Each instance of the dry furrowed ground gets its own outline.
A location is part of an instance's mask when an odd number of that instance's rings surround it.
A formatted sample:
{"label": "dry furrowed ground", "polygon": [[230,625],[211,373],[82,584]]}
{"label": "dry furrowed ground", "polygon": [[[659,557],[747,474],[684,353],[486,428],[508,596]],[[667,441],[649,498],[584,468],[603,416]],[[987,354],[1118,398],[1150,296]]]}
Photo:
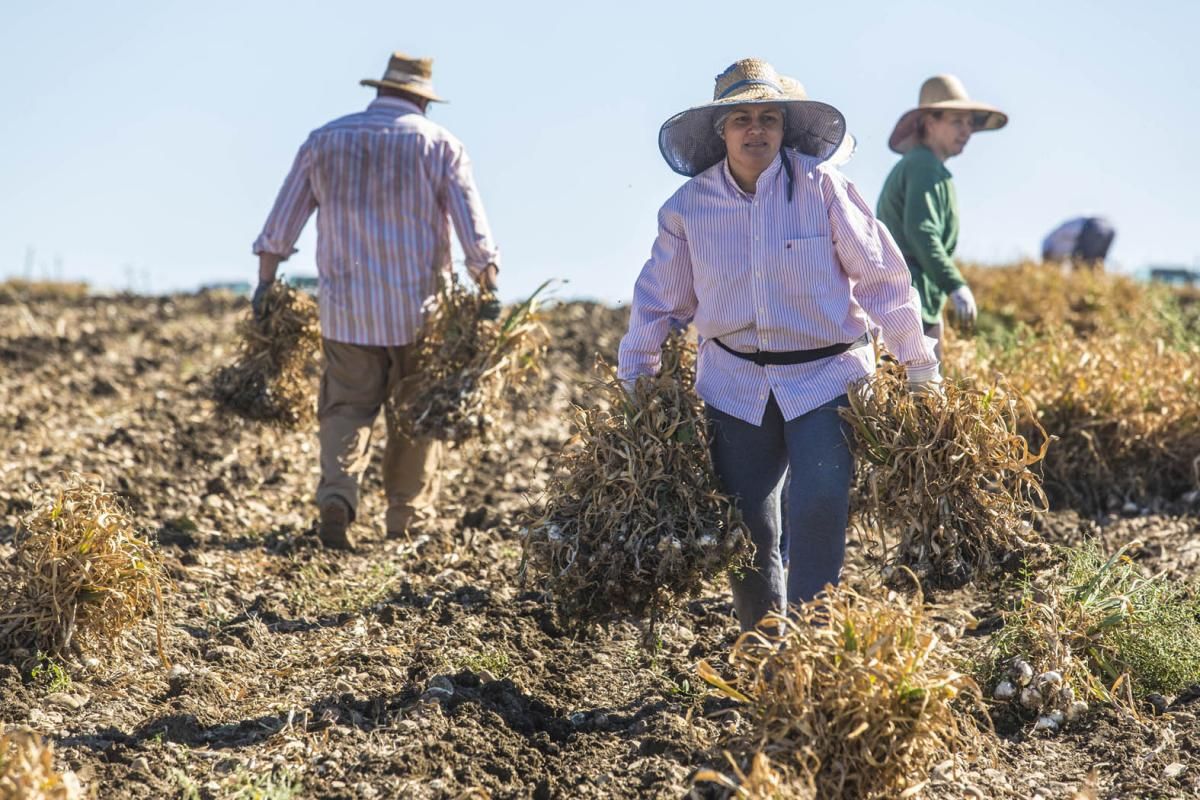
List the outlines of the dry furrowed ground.
{"label": "dry furrowed ground", "polygon": [[[361,514],[367,541],[354,555],[323,551],[312,534],[312,491],[318,473],[314,431],[287,432],[215,416],[207,390],[208,375],[234,354],[233,326],[245,303],[214,297],[0,300],[0,563],[12,558],[15,526],[37,498],[33,487],[71,471],[93,474],[126,500],[140,529],[157,537],[175,588],[167,613],[167,669],[158,660],[152,621],[93,661],[58,664],[29,652],[0,652],[0,725],[28,725],[51,740],[59,769],[72,769],[95,797],[318,798],[651,797],[721,797],[714,783],[692,789],[690,777],[703,767],[725,770],[721,744],[747,726],[731,702],[704,690],[694,667],[700,659],[723,665],[736,636],[727,589],[717,584],[662,629],[660,647],[646,651],[639,627],[623,622],[585,639],[560,631],[544,598],[517,585],[520,549],[516,518],[547,480],[543,457],[567,440],[565,413],[598,350],[612,359],[625,320],[621,311],[570,303],[551,312],[550,376],[542,407],[503,430],[479,452],[451,458],[441,520],[406,541],[384,540],[378,470],[367,471]],[[1098,771],[1100,797],[1183,797],[1200,795],[1200,724],[1185,692],[1165,715],[1139,720],[1102,708],[1055,738],[1034,736],[1029,725],[999,718],[1000,750],[994,766],[937,764],[928,797],[1070,797],[1092,768]],[[1140,539],[1134,558],[1148,569],[1190,579],[1200,574],[1200,525],[1192,515],[1106,517],[1097,533],[1113,548]],[[935,597],[934,616],[956,624],[968,611],[982,622],[954,644],[965,658],[985,652],[1008,595],[965,590]],[[1073,542],[1095,526],[1070,511],[1046,517],[1043,534],[1052,542]],[[849,581],[855,584],[864,558],[853,542]]]}

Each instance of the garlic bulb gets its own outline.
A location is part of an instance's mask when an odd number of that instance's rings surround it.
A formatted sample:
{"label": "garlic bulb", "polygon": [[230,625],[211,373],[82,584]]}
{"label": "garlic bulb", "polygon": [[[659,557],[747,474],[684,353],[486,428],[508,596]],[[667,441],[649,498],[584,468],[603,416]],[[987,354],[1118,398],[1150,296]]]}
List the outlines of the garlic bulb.
{"label": "garlic bulb", "polygon": [[1024,660],[1019,658],[1014,658],[1010,666],[1008,672],[1008,677],[1018,686],[1025,686],[1029,684],[1033,676],[1033,671],[1030,665]]}
{"label": "garlic bulb", "polygon": [[1059,722],[1051,716],[1047,715],[1039,716],[1039,717],[1035,725],[1035,731],[1041,730],[1045,730],[1052,733],[1057,732],[1060,726]]}
{"label": "garlic bulb", "polygon": [[996,700],[1003,701],[1010,701],[1016,696],[1017,690],[1014,684],[1006,680],[997,684],[993,692],[993,696]]}
{"label": "garlic bulb", "polygon": [[1043,691],[1048,687],[1057,687],[1061,685],[1063,681],[1061,673],[1051,670],[1040,674],[1033,684]]}
{"label": "garlic bulb", "polygon": [[1088,711],[1088,703],[1078,700],[1071,703],[1067,709],[1065,716],[1067,721],[1073,721],[1079,718]]}
{"label": "garlic bulb", "polygon": [[1044,701],[1043,697],[1037,689],[1031,686],[1027,686],[1021,691],[1020,698],[1021,705],[1032,710],[1039,709],[1042,705]]}

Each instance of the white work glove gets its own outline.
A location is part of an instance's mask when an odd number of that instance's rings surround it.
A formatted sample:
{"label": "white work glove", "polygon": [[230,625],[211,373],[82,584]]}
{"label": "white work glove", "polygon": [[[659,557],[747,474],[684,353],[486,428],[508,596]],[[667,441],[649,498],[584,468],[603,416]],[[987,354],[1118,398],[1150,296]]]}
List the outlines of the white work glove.
{"label": "white work glove", "polygon": [[952,302],[954,314],[960,324],[968,328],[974,326],[977,316],[977,306],[973,294],[968,286],[964,285],[950,293],[949,298]]}
{"label": "white work glove", "polygon": [[938,364],[934,363],[925,366],[917,367],[906,367],[908,390],[915,395],[942,395],[942,382]]}

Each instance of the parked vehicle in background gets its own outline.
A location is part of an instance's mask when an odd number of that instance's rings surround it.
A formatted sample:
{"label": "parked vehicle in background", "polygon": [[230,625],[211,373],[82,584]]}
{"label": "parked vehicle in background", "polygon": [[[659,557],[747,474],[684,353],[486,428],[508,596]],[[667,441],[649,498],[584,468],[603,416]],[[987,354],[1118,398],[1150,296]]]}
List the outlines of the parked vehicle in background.
{"label": "parked vehicle in background", "polygon": [[1191,269],[1180,266],[1152,266],[1149,271],[1151,281],[1165,283],[1177,286],[1200,287],[1200,269]]}
{"label": "parked vehicle in background", "polygon": [[201,285],[198,290],[199,293],[212,292],[229,292],[235,294],[248,296],[253,288],[250,282],[238,280],[240,281],[222,281],[206,283]]}

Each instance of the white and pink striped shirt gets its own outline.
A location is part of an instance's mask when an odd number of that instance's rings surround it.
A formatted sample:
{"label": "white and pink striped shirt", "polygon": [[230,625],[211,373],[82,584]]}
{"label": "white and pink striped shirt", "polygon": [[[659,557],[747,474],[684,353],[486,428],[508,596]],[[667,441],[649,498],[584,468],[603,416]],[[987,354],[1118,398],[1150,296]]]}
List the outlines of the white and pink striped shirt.
{"label": "white and pink striped shirt", "polygon": [[877,325],[890,351],[906,365],[928,368],[936,364],[932,341],[923,335],[918,297],[905,262],[888,230],[878,222],[851,182],[835,168],[792,150],[783,149],[794,174],[793,200],[788,203],[786,174],[780,156],[759,178],[753,196],[740,190],[724,160],[686,182],[659,211],[659,232],[650,257],[636,282],[629,328],[619,347],[619,376],[625,379],[658,372],[661,346],[674,320],[693,320],[701,337],[696,386],[699,395],[714,408],[753,424],[760,424],[771,392],[788,421],[844,393],[850,383],[874,371],[873,348],[862,347],[818,361],[786,366],[760,366],[721,350],[712,337],[741,352],[807,350],[853,341]]}
{"label": "white and pink striped shirt", "polygon": [[491,262],[499,266],[499,254],[491,236],[464,146],[445,129],[424,117],[417,105],[399,98],[378,97],[362,112],[342,117],[314,131],[300,149],[253,251],[289,256],[312,211],[317,209],[319,300],[322,336],[336,341],[362,345],[395,346],[414,342],[423,322],[423,306],[436,292],[438,274],[452,269],[450,231],[452,222],[464,250],[467,269],[474,277]]}

